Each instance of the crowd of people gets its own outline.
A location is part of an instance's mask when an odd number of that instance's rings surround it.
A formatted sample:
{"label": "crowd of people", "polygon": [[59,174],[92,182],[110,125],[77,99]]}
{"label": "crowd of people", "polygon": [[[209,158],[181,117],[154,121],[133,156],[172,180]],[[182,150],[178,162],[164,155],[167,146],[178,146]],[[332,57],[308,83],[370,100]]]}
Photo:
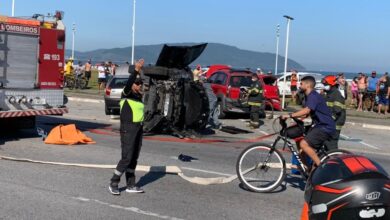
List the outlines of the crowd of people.
{"label": "crowd of people", "polygon": [[350,86],[352,95],[351,104],[353,106],[355,106],[357,111],[367,111],[374,112],[375,107],[377,104],[377,110],[378,114],[388,114],[389,107],[390,83],[390,78],[387,72],[382,76],[378,78],[376,71],[372,71],[371,76],[368,76],[362,73],[359,73],[358,76],[353,79]]}
{"label": "crowd of people", "polygon": [[[77,78],[82,77],[86,80],[86,84],[85,87],[87,87],[91,78],[93,65],[92,64],[91,60],[89,60],[85,63],[84,64],[80,61],[75,65],[73,59],[68,59],[64,68],[64,79],[65,83],[69,77],[73,77]],[[106,61],[108,62],[104,62],[97,64],[96,63],[98,74],[98,86],[99,92],[100,94],[100,90],[104,90],[105,87],[107,82],[115,75],[117,65],[110,61]]]}

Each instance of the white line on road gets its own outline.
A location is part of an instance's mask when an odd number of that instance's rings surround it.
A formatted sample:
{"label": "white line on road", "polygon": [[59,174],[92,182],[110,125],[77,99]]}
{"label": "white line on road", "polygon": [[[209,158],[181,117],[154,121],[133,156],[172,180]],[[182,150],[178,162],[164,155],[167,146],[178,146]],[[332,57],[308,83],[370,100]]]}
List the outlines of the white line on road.
{"label": "white line on road", "polygon": [[105,202],[100,201],[95,199],[90,199],[82,197],[72,197],[73,199],[78,200],[84,202],[93,202],[98,204],[107,206],[109,207],[123,210],[128,211],[139,214],[144,215],[150,216],[162,219],[179,220],[183,220],[179,218],[162,215],[155,213],[147,211],[145,211],[135,207],[127,207],[119,205],[112,204]]}
{"label": "white line on road", "polygon": [[193,171],[206,173],[219,175],[224,176],[231,176],[235,174],[230,174],[218,172],[206,170],[199,169],[187,167],[179,167],[184,170],[188,170]]}
{"label": "white line on road", "polygon": [[86,98],[82,98],[68,97],[68,100],[72,101],[81,102],[97,103],[104,103],[104,100],[90,99]]}
{"label": "white line on road", "polygon": [[259,132],[265,135],[269,135],[270,134],[264,131],[259,130]]}
{"label": "white line on road", "polygon": [[[374,149],[378,150],[381,149],[377,147],[367,143],[363,141],[359,141],[358,143],[359,143],[366,146],[371,148]],[[341,134],[339,135],[347,140],[349,139],[353,139],[345,135]]]}

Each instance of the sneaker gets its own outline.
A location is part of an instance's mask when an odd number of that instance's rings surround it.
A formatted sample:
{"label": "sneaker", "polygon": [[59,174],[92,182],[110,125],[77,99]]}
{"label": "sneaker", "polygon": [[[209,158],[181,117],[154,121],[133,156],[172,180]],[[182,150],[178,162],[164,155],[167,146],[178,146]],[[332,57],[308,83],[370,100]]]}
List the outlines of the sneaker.
{"label": "sneaker", "polygon": [[126,192],[131,193],[144,193],[144,190],[142,188],[135,186],[129,186],[126,188]]}
{"label": "sneaker", "polygon": [[120,195],[119,187],[117,186],[109,185],[109,190],[112,195]]}

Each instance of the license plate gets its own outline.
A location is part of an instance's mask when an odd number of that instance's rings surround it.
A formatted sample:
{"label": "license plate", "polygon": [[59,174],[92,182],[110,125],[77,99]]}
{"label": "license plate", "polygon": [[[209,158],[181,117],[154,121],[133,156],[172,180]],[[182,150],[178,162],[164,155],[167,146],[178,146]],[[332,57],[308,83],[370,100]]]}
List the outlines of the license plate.
{"label": "license plate", "polygon": [[45,105],[46,104],[46,100],[44,99],[34,99],[33,104],[34,105]]}

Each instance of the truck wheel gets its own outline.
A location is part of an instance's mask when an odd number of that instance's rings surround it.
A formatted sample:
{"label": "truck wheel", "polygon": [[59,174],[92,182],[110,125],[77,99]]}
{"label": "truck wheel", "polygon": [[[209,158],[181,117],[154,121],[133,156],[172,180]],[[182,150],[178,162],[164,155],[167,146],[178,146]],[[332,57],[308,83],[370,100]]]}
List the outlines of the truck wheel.
{"label": "truck wheel", "polygon": [[225,109],[222,101],[219,101],[217,105],[217,110],[218,118],[220,119],[224,119],[226,116],[226,112],[223,110]]}

